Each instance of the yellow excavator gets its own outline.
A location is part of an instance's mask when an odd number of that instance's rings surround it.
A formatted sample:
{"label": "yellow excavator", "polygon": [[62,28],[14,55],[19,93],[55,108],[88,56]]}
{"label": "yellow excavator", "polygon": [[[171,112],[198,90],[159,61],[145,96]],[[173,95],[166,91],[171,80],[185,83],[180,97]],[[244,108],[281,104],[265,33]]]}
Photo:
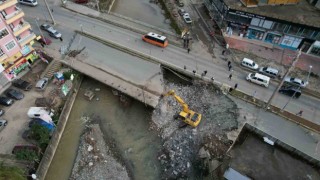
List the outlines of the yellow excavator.
{"label": "yellow excavator", "polygon": [[197,127],[201,121],[202,115],[193,111],[189,109],[187,104],[182,100],[182,98],[177,95],[176,95],[174,90],[170,90],[169,92],[164,95],[165,96],[173,96],[181,105],[183,109],[179,114],[178,117],[180,119],[187,124],[192,126],[193,127]]}

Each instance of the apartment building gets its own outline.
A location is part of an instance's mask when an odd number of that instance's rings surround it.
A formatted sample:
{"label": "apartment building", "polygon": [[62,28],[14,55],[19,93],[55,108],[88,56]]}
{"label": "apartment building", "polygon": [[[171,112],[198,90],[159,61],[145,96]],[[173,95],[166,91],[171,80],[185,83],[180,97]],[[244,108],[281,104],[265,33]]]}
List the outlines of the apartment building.
{"label": "apartment building", "polygon": [[[32,64],[35,59],[37,59],[37,55],[34,50],[32,46],[36,37],[31,28],[30,24],[23,19],[24,13],[17,5],[17,0],[1,0],[0,3],[0,65],[0,69],[1,75],[5,76],[9,81],[11,80],[24,69],[29,65],[27,64]],[[0,85],[5,85],[1,81]]]}
{"label": "apartment building", "polygon": [[204,0],[206,8],[207,8],[211,17],[220,27],[223,31],[225,36],[237,36],[241,38],[245,38],[252,42],[256,41],[260,44],[272,45],[274,47],[285,48],[293,50],[300,49],[305,53],[316,57],[320,57],[320,12],[317,8],[310,4],[305,0]]}

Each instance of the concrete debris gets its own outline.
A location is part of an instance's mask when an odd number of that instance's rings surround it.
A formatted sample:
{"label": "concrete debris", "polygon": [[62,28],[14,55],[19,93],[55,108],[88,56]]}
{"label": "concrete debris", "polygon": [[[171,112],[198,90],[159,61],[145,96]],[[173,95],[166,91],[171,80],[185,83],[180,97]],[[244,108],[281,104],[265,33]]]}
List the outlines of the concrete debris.
{"label": "concrete debris", "polygon": [[69,179],[74,180],[86,180],[94,178],[95,179],[107,179],[126,180],[130,180],[127,170],[114,158],[109,149],[109,146],[104,142],[103,135],[98,124],[88,125],[83,135],[81,136],[80,143],[77,155],[71,175]]}
{"label": "concrete debris", "polygon": [[[225,95],[216,87],[199,82],[195,82],[191,85],[182,85],[169,82],[165,82],[167,91],[173,89],[189,106],[189,108],[202,114],[202,119],[200,125],[195,128],[188,126],[184,128],[179,128],[179,124],[183,123],[173,118],[176,114],[182,110],[181,106],[176,101],[173,97],[167,96],[160,99],[159,104],[153,112],[152,117],[153,124],[152,129],[157,130],[164,141],[163,147],[158,158],[161,164],[163,172],[163,179],[177,179],[190,177],[192,170],[197,169],[196,162],[201,161],[201,158],[213,158],[218,159],[223,158],[230,145],[230,141],[227,139],[226,132],[239,128],[237,120],[238,114],[238,109],[235,103]],[[198,153],[201,147],[202,148],[200,157]]]}

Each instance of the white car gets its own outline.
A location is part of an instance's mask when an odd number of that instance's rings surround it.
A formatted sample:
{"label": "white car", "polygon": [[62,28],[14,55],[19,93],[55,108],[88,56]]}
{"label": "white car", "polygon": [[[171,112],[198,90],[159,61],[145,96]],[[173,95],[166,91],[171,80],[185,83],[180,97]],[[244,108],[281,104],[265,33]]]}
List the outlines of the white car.
{"label": "white car", "polygon": [[189,13],[185,13],[183,16],[184,21],[188,24],[191,24],[192,22],[191,18],[190,17]]}
{"label": "white car", "polygon": [[56,38],[57,39],[62,37],[61,33],[60,33],[56,30],[52,28],[50,28],[47,30],[50,36]]}
{"label": "white car", "polygon": [[286,78],[285,76],[284,82],[288,84],[295,85],[303,88],[306,87],[307,83],[302,80],[301,79],[287,76]]}

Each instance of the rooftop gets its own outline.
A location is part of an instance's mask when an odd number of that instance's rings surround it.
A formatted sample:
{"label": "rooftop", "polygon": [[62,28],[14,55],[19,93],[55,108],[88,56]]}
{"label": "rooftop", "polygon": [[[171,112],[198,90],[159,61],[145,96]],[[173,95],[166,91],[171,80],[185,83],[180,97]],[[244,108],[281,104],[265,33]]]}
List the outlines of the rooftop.
{"label": "rooftop", "polygon": [[320,174],[315,167],[313,167],[300,157],[296,156],[295,151],[291,149],[292,153],[279,147],[279,142],[281,145],[281,142],[275,139],[271,139],[272,141],[277,143],[274,146],[269,144],[259,135],[250,131],[242,130],[235,144],[228,153],[231,158],[229,164],[229,166],[243,175],[253,179],[320,179]]}
{"label": "rooftop", "polygon": [[225,3],[232,9],[242,11],[259,15],[273,18],[283,20],[294,23],[301,24],[313,27],[320,28],[320,10],[316,9],[315,7],[311,5],[305,0],[300,0],[299,4],[287,5],[282,5],[272,6],[270,5],[254,7],[246,7],[239,1],[241,0],[224,0]]}

